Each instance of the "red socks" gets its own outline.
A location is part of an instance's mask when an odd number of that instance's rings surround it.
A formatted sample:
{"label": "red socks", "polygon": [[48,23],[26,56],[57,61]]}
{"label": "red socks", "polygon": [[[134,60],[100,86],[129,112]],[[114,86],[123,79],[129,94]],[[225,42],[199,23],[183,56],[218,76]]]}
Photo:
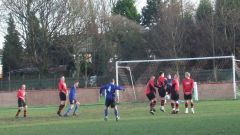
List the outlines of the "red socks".
{"label": "red socks", "polygon": [[176,109],[179,109],[179,103],[176,103]]}
{"label": "red socks", "polygon": [[161,100],[161,106],[165,106],[164,105],[165,100]]}
{"label": "red socks", "polygon": [[21,111],[20,109],[19,109],[16,114],[16,117],[18,117],[18,116]]}

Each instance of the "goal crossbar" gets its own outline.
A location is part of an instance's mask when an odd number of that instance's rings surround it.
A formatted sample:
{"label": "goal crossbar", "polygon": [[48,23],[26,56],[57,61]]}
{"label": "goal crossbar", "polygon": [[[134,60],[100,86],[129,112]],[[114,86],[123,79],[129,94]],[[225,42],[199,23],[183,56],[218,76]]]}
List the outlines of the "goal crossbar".
{"label": "goal crossbar", "polygon": [[182,61],[186,60],[184,61],[197,60],[205,60],[209,59],[207,60],[212,59],[221,59],[230,58],[234,58],[234,56],[216,56],[214,57],[204,57],[188,58],[182,58],[166,59],[162,59],[146,60],[139,60],[123,61],[117,61],[115,62],[119,64],[126,63],[140,63],[155,62],[164,62],[169,61],[167,62],[172,61]]}

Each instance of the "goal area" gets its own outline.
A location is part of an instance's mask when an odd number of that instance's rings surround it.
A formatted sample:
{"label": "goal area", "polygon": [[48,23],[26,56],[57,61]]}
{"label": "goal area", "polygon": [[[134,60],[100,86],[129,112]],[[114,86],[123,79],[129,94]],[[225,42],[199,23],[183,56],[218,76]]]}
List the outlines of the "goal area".
{"label": "goal area", "polygon": [[173,77],[174,74],[179,74],[180,84],[180,100],[184,99],[183,98],[182,87],[182,81],[184,77],[185,72],[190,72],[191,76],[194,80],[196,82],[198,91],[197,90],[198,100],[214,100],[235,99],[239,96],[238,91],[238,83],[240,87],[240,83],[237,81],[240,77],[240,68],[238,68],[238,62],[240,67],[240,61],[235,60],[235,56],[220,56],[216,57],[208,57],[188,58],[166,59],[142,60],[116,61],[116,83],[125,87],[126,91],[118,94],[119,101],[135,101],[139,102],[147,100],[145,93],[146,85],[151,75],[156,75],[156,81],[159,76],[160,71],[165,72],[165,77],[170,74]]}

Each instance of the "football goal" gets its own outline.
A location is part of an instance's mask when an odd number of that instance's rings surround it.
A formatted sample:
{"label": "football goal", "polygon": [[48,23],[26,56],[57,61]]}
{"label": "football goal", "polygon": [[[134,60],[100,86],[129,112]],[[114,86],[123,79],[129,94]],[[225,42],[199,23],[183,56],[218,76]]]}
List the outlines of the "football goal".
{"label": "football goal", "polygon": [[182,90],[182,81],[184,78],[184,72],[190,72],[192,77],[196,83],[195,82],[195,86],[199,90],[193,95],[198,96],[194,99],[205,100],[214,100],[231,99],[235,99],[239,96],[237,84],[239,84],[236,79],[240,78],[240,68],[237,67],[240,66],[240,61],[235,60],[235,56],[220,56],[216,57],[208,57],[188,58],[166,59],[142,60],[116,61],[116,83],[125,87],[126,92],[119,94],[118,95],[119,100],[126,101],[144,101],[148,99],[145,96],[145,91],[146,85],[151,75],[155,75],[157,80],[160,71],[164,72],[166,77],[168,74],[172,75],[177,74],[180,76],[180,99],[184,98],[183,97]]}

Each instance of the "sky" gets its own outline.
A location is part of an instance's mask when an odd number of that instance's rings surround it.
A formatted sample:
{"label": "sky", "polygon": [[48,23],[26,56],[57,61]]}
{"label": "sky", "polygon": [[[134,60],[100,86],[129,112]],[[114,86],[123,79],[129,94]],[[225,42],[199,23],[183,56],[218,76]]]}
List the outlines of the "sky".
{"label": "sky", "polygon": [[[141,11],[142,7],[146,5],[146,1],[148,0],[136,0],[136,6],[139,13],[141,13]],[[3,46],[4,39],[4,35],[7,33],[5,33],[3,28],[5,27],[0,27],[1,31],[0,29],[0,50]],[[193,3],[196,7],[197,6],[200,0],[185,0],[183,1],[187,2],[185,1]],[[4,25],[6,24],[2,24],[0,25]]]}
{"label": "sky", "polygon": [[146,5],[146,1],[148,0],[136,0],[136,5],[138,12],[141,12],[142,7]]}

